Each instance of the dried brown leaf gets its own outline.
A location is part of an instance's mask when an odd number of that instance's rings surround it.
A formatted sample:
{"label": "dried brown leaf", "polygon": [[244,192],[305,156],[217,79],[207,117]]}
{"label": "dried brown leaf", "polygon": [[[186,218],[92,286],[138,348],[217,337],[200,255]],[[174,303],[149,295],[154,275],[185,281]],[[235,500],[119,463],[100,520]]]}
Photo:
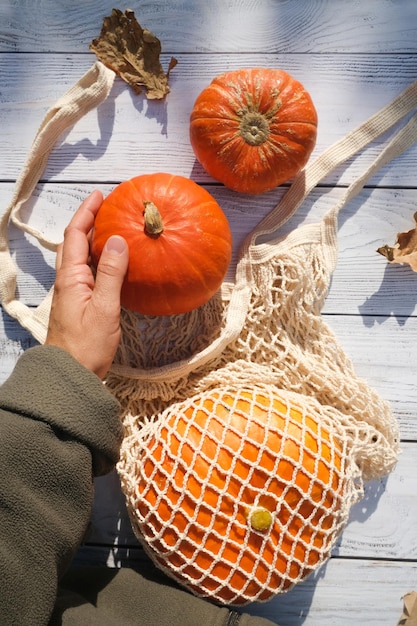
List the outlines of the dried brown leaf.
{"label": "dried brown leaf", "polygon": [[402,616],[398,622],[397,626],[417,626],[417,592],[413,591],[406,594],[403,599],[404,603],[404,608]]}
{"label": "dried brown leaf", "polygon": [[[408,264],[413,271],[417,272],[417,226],[416,227],[406,232],[400,233],[397,234],[397,240],[393,247],[386,245],[378,249],[377,252],[378,252],[387,258],[388,262],[395,263]],[[414,215],[414,220],[417,224],[417,212]]]}
{"label": "dried brown leaf", "polygon": [[90,48],[102,63],[114,71],[131,86],[136,94],[141,93],[144,87],[147,99],[163,99],[170,90],[168,84],[169,72],[177,63],[176,59],[171,58],[167,73],[164,72],[160,62],[161,44],[159,39],[150,31],[139,24],[132,9],[127,9],[124,13],[118,9],[113,9],[111,15],[104,18],[100,36],[91,42]]}

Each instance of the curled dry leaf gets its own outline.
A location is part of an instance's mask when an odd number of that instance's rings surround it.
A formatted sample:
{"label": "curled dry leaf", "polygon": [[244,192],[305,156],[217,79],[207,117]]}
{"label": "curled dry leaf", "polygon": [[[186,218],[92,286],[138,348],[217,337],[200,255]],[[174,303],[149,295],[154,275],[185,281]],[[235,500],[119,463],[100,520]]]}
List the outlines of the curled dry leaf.
{"label": "curled dry leaf", "polygon": [[416,223],[416,227],[406,232],[400,233],[397,234],[397,240],[393,247],[386,245],[381,247],[376,251],[378,252],[387,258],[388,262],[395,263],[408,264],[413,271],[417,272],[417,212],[414,215],[414,220]]}
{"label": "curled dry leaf", "polygon": [[102,63],[111,69],[130,85],[137,94],[141,93],[144,87],[148,99],[163,99],[170,90],[168,84],[169,72],[177,63],[176,59],[171,58],[167,73],[164,72],[160,62],[161,44],[158,38],[150,31],[140,25],[137,21],[133,10],[127,8],[124,13],[118,9],[113,9],[111,15],[104,18],[100,36],[91,42],[90,48]]}
{"label": "curled dry leaf", "polygon": [[398,622],[397,626],[417,626],[417,592],[413,591],[408,593],[403,597],[404,607],[403,614]]}

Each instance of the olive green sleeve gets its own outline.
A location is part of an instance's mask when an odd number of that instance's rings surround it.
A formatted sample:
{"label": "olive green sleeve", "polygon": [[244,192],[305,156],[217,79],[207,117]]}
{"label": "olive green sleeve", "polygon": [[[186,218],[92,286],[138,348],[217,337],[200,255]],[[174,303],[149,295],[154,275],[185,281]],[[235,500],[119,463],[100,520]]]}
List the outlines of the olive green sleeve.
{"label": "olive green sleeve", "polygon": [[93,494],[93,477],[108,472],[117,461],[122,434],[118,403],[97,377],[83,367],[63,350],[49,346],[40,346],[29,350],[21,356],[12,374],[0,389],[0,437],[1,453],[0,506],[0,569],[2,576],[0,591],[0,612],[2,623],[20,626],[46,624],[54,606],[59,578],[63,574],[82,540],[90,518]]}
{"label": "olive green sleeve", "polygon": [[276,622],[240,611],[238,608],[218,606],[210,601],[194,596],[169,579],[151,563],[145,560],[139,572],[128,568],[117,569],[105,568],[83,568],[71,571],[64,577],[53,616],[49,626],[168,626],[277,626]]}
{"label": "olive green sleeve", "polygon": [[90,517],[93,493],[93,477],[111,470],[117,460],[122,433],[119,416],[119,405],[95,375],[89,372],[63,351],[52,347],[37,347],[26,352],[19,360],[12,374],[0,390],[0,438],[1,444],[0,509],[0,569],[1,573],[0,598],[0,621],[8,626],[85,626],[95,624],[102,626],[131,625],[185,626],[199,624],[207,626],[266,626],[272,623],[267,620],[219,607],[191,595],[174,584],[151,564],[144,564],[144,571],[101,569],[71,569],[63,576],[86,530]]}

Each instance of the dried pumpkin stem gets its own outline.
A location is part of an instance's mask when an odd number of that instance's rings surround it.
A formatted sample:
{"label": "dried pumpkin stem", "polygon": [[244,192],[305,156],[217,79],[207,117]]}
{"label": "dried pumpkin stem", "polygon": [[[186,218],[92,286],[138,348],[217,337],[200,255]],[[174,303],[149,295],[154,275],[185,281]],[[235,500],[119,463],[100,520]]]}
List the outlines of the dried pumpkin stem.
{"label": "dried pumpkin stem", "polygon": [[158,209],[154,203],[149,201],[144,201],[144,212],[145,232],[149,235],[155,237],[159,235],[163,232],[164,228],[162,218]]}
{"label": "dried pumpkin stem", "polygon": [[248,111],[241,117],[239,130],[242,137],[249,145],[256,146],[260,145],[266,141],[270,133],[269,122],[260,112]]}

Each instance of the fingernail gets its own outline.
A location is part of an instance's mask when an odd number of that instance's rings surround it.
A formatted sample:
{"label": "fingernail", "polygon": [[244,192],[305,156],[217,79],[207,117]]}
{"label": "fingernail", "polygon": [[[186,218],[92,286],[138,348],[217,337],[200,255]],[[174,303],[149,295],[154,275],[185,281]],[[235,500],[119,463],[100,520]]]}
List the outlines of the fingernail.
{"label": "fingernail", "polygon": [[121,255],[125,251],[127,243],[121,236],[115,235],[109,238],[106,243],[105,247],[105,251]]}

